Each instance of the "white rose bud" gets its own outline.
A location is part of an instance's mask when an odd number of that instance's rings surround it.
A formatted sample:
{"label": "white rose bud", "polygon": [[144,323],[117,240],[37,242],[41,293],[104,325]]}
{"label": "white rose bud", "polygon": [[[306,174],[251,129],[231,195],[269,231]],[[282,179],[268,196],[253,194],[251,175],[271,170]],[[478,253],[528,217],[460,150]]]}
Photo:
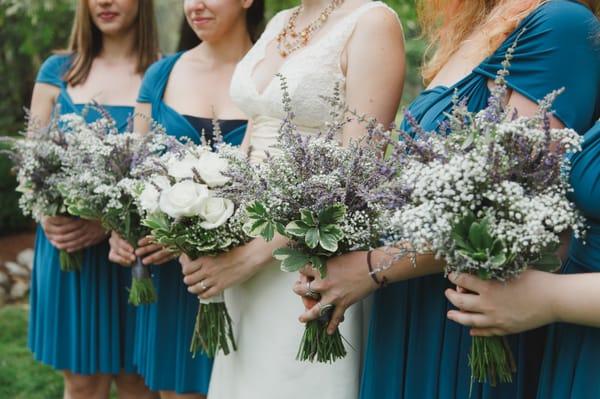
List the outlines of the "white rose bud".
{"label": "white rose bud", "polygon": [[186,154],[184,158],[180,160],[173,159],[169,162],[167,166],[168,174],[173,177],[179,180],[184,179],[191,179],[194,177],[193,168],[199,171],[200,166],[199,159],[195,156],[190,154]]}
{"label": "white rose bud", "polygon": [[217,228],[225,223],[234,213],[234,205],[231,200],[222,198],[209,197],[202,199],[200,207],[199,216],[205,220],[199,224],[201,227],[208,230]]}
{"label": "white rose bud", "polygon": [[185,180],[174,185],[161,193],[159,201],[159,206],[160,210],[173,218],[185,217],[189,217],[198,215],[202,201],[209,196],[208,188],[204,185],[198,184],[190,180]]}
{"label": "white rose bud", "polygon": [[222,158],[216,153],[207,151],[201,154],[197,170],[204,182],[210,187],[218,187],[226,184],[230,179],[222,174],[227,169],[228,165],[227,160]]}
{"label": "white rose bud", "polygon": [[[152,178],[150,182],[145,183],[145,187],[140,195],[139,202],[140,200],[140,205],[146,212],[153,213],[159,210],[159,203],[160,193],[170,187],[170,182],[166,176],[157,176]],[[156,187],[160,188],[160,192]]]}

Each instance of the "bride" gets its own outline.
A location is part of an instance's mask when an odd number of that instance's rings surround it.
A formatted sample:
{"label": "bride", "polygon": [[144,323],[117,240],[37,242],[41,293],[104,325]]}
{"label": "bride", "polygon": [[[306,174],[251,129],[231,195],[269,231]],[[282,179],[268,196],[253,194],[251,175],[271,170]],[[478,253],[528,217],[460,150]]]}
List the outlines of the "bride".
{"label": "bride", "polygon": [[[402,29],[396,13],[381,2],[361,0],[303,0],[298,7],[280,12],[271,20],[261,38],[238,65],[232,79],[231,94],[238,106],[249,118],[248,132],[241,147],[255,163],[263,160],[266,152],[277,142],[278,130],[284,116],[278,72],[286,77],[298,128],[305,134],[316,134],[330,119],[328,105],[319,97],[332,95],[336,83],[341,83],[342,95],[349,107],[374,117],[384,125],[393,122],[400,100],[404,78],[404,54]],[[217,354],[209,390],[209,399],[254,399],[316,397],[335,399],[357,398],[360,378],[362,317],[360,306],[348,311],[341,332],[351,345],[345,358],[332,364],[313,364],[296,361],[295,357],[304,327],[295,317],[304,308],[291,291],[297,276],[279,271],[279,264],[271,256],[272,250],[286,244],[282,236],[268,243],[258,239],[217,257],[204,257],[192,260],[183,255],[181,261],[189,291],[206,299],[225,290],[225,299],[233,321],[239,351],[227,355]],[[344,144],[352,138],[360,137],[365,131],[356,124],[347,124],[339,140]]]}

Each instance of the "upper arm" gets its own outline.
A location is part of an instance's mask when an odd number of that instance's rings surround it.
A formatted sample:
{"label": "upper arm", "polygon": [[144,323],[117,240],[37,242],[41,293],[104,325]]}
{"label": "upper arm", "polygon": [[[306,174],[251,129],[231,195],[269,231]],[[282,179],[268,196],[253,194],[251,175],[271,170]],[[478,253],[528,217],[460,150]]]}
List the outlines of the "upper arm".
{"label": "upper arm", "polygon": [[[402,29],[397,16],[385,8],[379,7],[368,12],[360,18],[346,49],[347,60],[346,77],[346,103],[350,109],[374,118],[387,127],[394,121],[401,97],[403,88],[405,73],[405,63],[404,42]],[[364,134],[364,130],[356,123],[350,123],[345,128],[343,134],[345,144],[351,138],[357,138]]]}
{"label": "upper arm", "polygon": [[149,132],[151,123],[152,113],[152,107],[150,103],[137,102],[134,113],[134,131],[141,134],[145,134]]}
{"label": "upper arm", "polygon": [[33,123],[45,126],[49,124],[54,107],[60,90],[58,87],[45,83],[37,83],[34,85],[30,108],[30,112],[31,118],[30,123]]}
{"label": "upper arm", "polygon": [[[537,103],[516,91],[511,90],[508,98],[508,108],[517,110],[519,116],[524,116],[529,117],[533,116],[537,113],[539,109],[539,105]],[[551,128],[555,128],[559,129],[565,127],[564,123],[559,120],[556,116],[552,115],[550,118],[550,122]]]}

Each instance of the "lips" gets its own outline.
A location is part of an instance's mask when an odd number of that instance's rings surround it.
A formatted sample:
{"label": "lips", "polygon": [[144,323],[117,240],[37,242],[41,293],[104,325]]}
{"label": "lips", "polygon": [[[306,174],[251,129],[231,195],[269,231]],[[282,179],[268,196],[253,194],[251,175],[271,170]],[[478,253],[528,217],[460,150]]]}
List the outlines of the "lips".
{"label": "lips", "polygon": [[197,26],[201,26],[211,21],[212,19],[213,18],[203,17],[193,17],[192,19],[192,23]]}
{"label": "lips", "polygon": [[98,18],[106,22],[109,22],[113,20],[119,15],[117,12],[112,12],[106,11],[98,14]]}

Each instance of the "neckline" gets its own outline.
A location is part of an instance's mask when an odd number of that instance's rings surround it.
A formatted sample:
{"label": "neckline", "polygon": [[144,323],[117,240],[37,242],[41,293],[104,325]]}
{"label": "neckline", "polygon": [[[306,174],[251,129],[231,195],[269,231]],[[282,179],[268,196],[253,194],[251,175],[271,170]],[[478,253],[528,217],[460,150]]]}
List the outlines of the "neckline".
{"label": "neckline", "polygon": [[[255,93],[260,97],[262,97],[274,83],[275,79],[278,74],[281,74],[285,67],[294,59],[298,58],[300,55],[324,41],[329,36],[324,36],[312,44],[304,47],[291,56],[286,57],[276,70],[262,90],[259,90],[254,79],[256,68],[260,63],[266,59],[267,54],[267,50],[277,38],[275,34],[261,49],[262,53],[258,60],[252,65],[250,72],[249,81]],[[335,30],[341,23],[346,21],[350,17],[363,8],[380,2],[378,1],[374,1],[363,4],[332,25],[329,29],[330,32],[335,32]],[[278,27],[280,31],[283,25],[287,22],[291,13],[300,6],[289,9],[281,18],[282,22]]]}
{"label": "neckline", "polygon": [[[198,116],[187,114],[182,114],[180,115],[186,118],[189,118],[212,122],[213,118],[204,117],[202,116]],[[227,122],[225,123],[234,122],[247,123],[247,120],[243,119],[217,119],[217,122]]]}

